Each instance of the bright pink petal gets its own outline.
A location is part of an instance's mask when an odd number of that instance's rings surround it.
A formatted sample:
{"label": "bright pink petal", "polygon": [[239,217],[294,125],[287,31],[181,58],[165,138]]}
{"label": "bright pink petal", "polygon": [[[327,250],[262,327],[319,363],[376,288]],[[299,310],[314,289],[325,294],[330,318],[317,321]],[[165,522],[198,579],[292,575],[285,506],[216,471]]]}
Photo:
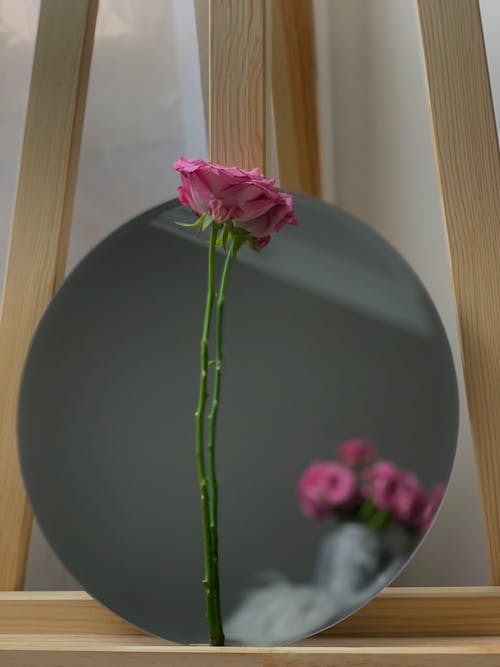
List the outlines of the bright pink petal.
{"label": "bright pink petal", "polygon": [[246,230],[250,239],[262,239],[251,246],[261,248],[269,243],[269,237],[287,225],[297,225],[293,210],[293,204],[291,195],[279,192],[275,187],[275,180],[265,178],[257,168],[248,171],[235,167],[227,167],[202,160],[189,160],[181,156],[172,166],[181,174],[182,185],[179,189],[179,199],[181,203],[190,207],[198,214],[206,213],[219,223],[231,221],[236,225]]}

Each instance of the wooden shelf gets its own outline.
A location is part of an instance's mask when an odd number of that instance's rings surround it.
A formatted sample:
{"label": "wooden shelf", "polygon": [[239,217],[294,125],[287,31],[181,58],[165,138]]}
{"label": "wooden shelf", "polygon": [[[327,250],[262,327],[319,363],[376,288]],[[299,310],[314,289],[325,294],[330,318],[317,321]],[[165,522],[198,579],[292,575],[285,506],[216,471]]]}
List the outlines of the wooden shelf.
{"label": "wooden shelf", "polygon": [[150,637],[119,635],[0,635],[0,664],[5,667],[109,667],[230,667],[237,665],[241,667],[362,667],[497,667],[500,663],[500,637],[415,638],[332,639],[326,644],[319,643],[275,648],[257,648],[235,647],[213,648],[205,646],[174,646]]}
{"label": "wooden shelf", "polygon": [[149,636],[117,617],[83,592],[0,592],[0,666],[7,667],[158,667],[164,665],[175,667],[223,667],[237,664],[241,667],[324,667],[424,667],[437,665],[447,667],[497,667],[500,663],[500,590],[495,587],[472,587],[468,588],[390,588],[353,616],[335,627],[296,645],[277,648],[180,646]]}
{"label": "wooden shelf", "polygon": [[[358,612],[343,622],[317,636],[321,642],[340,637],[398,637],[481,636],[500,635],[500,587],[487,587],[388,588]],[[0,636],[19,634],[24,635],[60,634],[67,635],[104,635],[145,636],[142,631],[121,619],[83,592],[0,592]]]}

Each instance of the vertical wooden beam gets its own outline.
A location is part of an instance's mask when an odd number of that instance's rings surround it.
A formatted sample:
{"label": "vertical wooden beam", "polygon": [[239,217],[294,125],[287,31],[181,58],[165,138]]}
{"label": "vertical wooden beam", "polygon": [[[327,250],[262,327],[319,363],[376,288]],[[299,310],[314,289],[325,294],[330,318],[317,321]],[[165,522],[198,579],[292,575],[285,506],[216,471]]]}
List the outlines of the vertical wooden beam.
{"label": "vertical wooden beam", "polygon": [[313,8],[311,0],[271,0],[272,37],[271,46],[272,100],[278,171],[280,185],[284,188],[315,196],[321,196],[320,161],[319,157],[316,76]]}
{"label": "vertical wooden beam", "polygon": [[4,287],[0,327],[0,590],[14,590],[22,587],[30,538],[31,514],[18,467],[16,447],[16,422],[18,391],[26,355],[32,336],[42,314],[64,274],[75,187],[85,104],[97,10],[97,0],[42,0],[35,49],[17,193]]}
{"label": "vertical wooden beam", "polygon": [[266,119],[266,0],[210,0],[209,59],[209,148],[211,160],[225,165],[246,168],[259,167],[265,174],[267,170]]}
{"label": "vertical wooden beam", "polygon": [[500,585],[500,160],[478,0],[419,0],[418,5],[427,76],[437,162],[440,178],[460,332],[465,381],[484,511],[492,582]]}
{"label": "vertical wooden beam", "polygon": [[194,6],[197,36],[201,87],[204,110],[204,116],[207,134],[208,136],[208,81],[209,41],[209,5],[207,0],[194,0]]}

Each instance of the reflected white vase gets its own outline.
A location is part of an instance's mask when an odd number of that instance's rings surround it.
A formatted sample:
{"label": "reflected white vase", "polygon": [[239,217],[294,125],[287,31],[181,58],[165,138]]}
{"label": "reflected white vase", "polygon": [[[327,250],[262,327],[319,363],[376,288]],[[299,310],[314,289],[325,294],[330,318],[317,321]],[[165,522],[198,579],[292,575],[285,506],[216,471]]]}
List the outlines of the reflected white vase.
{"label": "reflected white vase", "polygon": [[334,593],[337,600],[342,600],[344,607],[351,607],[369,598],[393,578],[402,564],[409,545],[409,538],[405,530],[396,526],[383,531],[379,531],[365,524],[356,522],[338,523],[321,541],[316,562],[315,582],[318,587],[329,590]]}
{"label": "reflected white vase", "polygon": [[308,584],[294,584],[278,573],[268,584],[248,592],[240,605],[224,623],[224,629],[228,639],[246,644],[274,645],[284,643],[300,636],[304,637],[340,620],[373,597],[377,592],[393,579],[405,561],[409,543],[405,530],[396,528],[381,532],[366,525],[354,522],[338,523],[320,542],[313,581]]}

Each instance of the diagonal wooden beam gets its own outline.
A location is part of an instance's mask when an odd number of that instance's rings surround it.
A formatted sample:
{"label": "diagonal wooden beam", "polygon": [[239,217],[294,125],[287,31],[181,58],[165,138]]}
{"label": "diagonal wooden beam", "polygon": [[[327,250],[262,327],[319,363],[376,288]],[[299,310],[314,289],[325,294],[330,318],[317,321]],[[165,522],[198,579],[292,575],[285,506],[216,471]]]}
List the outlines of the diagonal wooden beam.
{"label": "diagonal wooden beam", "polygon": [[31,513],[19,471],[16,447],[16,423],[18,390],[28,347],[39,320],[64,274],[75,188],[84,112],[97,10],[97,0],[42,0],[36,42],[16,200],[5,279],[0,325],[0,590],[20,589],[23,585],[31,527]]}
{"label": "diagonal wooden beam", "polygon": [[440,179],[461,340],[464,375],[484,512],[492,583],[500,585],[500,255],[500,158],[478,0],[419,0],[418,4],[434,136],[436,158]]}

